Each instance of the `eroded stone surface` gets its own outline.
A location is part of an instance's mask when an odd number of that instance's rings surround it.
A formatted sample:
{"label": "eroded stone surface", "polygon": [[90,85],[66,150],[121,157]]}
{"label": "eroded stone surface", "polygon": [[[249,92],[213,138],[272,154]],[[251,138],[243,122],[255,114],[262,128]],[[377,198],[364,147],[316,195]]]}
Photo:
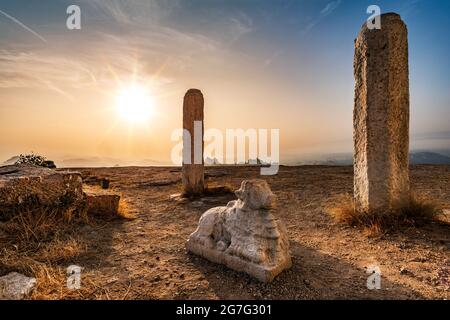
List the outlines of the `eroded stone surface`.
{"label": "eroded stone surface", "polygon": [[27,277],[21,274],[14,272],[7,275],[0,278],[0,300],[19,300],[23,299],[29,295],[36,286],[36,279],[34,278]]}
{"label": "eroded stone surface", "polygon": [[226,207],[216,207],[205,212],[200,219],[198,228],[190,237],[186,245],[188,251],[201,256],[213,262],[223,264],[236,271],[245,272],[263,282],[270,282],[285,269],[290,268],[292,263],[289,252],[289,242],[284,224],[272,214],[275,203],[275,196],[271,191],[267,183],[263,180],[248,180],[242,182],[241,188],[235,192],[239,200],[229,202]]}
{"label": "eroded stone surface", "polygon": [[65,205],[76,202],[83,199],[82,184],[81,174],[77,172],[61,171],[56,171],[51,169],[29,165],[13,165],[9,166],[0,167],[0,209],[6,211],[17,208],[22,205],[51,206]]}
{"label": "eroded stone surface", "polygon": [[407,28],[401,19],[399,15],[390,13],[381,15],[381,30],[369,30],[365,23],[355,42],[354,72],[355,76],[354,135],[354,189],[355,209],[359,214],[393,212],[409,205],[410,198],[408,164],[409,138],[409,96]]}
{"label": "eroded stone surface", "polygon": [[107,215],[114,216],[119,215],[119,211],[120,195],[116,194],[110,190],[102,189],[99,187],[88,186],[84,185],[83,188],[85,195],[86,202],[87,206],[87,211],[89,214],[100,215]]}
{"label": "eroded stone surface", "polygon": [[[199,195],[203,193],[204,189],[204,162],[203,158],[204,144],[203,140],[204,122],[204,99],[200,90],[194,89],[189,89],[184,98],[183,111],[183,129],[187,130],[190,134],[190,138],[187,140],[184,136],[183,143],[184,152],[190,161],[183,160],[182,177],[184,193],[186,195]],[[201,121],[201,127],[197,129],[197,134],[200,140],[197,144],[197,151],[198,155],[196,160],[195,155],[196,152],[195,145],[194,123],[197,121]],[[186,152],[190,149],[190,155]]]}

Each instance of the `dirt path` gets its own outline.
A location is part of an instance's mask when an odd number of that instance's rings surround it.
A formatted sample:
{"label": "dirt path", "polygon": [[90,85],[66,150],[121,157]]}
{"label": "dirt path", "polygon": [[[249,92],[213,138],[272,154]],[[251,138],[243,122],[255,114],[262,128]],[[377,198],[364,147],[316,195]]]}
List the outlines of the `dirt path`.
{"label": "dirt path", "polygon": [[[442,299],[450,297],[449,290],[450,257],[449,252],[450,229],[447,225],[435,224],[419,229],[411,229],[377,239],[366,238],[359,230],[335,223],[325,211],[335,196],[352,192],[352,167],[282,167],[278,175],[267,179],[278,200],[278,215],[285,223],[288,229],[293,260],[293,267],[279,276],[272,284],[262,284],[244,274],[240,274],[187,253],[183,246],[190,233],[194,231],[201,213],[212,207],[226,204],[234,196],[206,199],[202,202],[181,204],[170,199],[170,195],[180,191],[180,170],[175,168],[134,168],[82,169],[83,176],[109,177],[113,189],[120,192],[137,218],[131,221],[115,220],[79,227],[78,234],[86,244],[86,251],[69,263],[83,266],[82,283],[86,284],[79,293],[79,298],[102,299],[334,299],[340,298],[361,299]],[[439,200],[445,209],[450,209],[450,166],[417,166],[412,169],[412,183],[415,190]],[[208,168],[209,183],[229,184],[236,190],[244,178],[260,178],[258,168]],[[365,268],[376,263],[382,272],[382,290],[368,290],[366,286],[367,276]],[[61,267],[70,262],[63,261]]]}

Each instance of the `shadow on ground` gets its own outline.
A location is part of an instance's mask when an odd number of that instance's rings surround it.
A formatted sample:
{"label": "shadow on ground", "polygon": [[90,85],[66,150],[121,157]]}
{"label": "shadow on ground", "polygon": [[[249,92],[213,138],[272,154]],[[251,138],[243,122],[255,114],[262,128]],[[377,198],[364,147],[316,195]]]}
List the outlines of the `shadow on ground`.
{"label": "shadow on ground", "polygon": [[190,255],[190,259],[204,276],[219,299],[419,299],[423,298],[420,294],[411,289],[382,278],[381,285],[381,290],[368,290],[366,281],[369,276],[364,269],[359,269],[334,257],[306,247],[291,241],[291,250],[293,262],[292,268],[282,273],[270,284],[261,283],[244,274],[233,272],[222,266],[211,263],[201,258]]}

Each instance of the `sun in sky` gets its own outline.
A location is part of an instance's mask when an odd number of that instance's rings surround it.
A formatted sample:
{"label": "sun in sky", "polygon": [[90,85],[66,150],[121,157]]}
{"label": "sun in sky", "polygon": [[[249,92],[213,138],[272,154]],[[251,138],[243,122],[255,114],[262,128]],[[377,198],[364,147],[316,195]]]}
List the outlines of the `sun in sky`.
{"label": "sun in sky", "polygon": [[142,85],[141,84],[133,83],[118,90],[116,97],[116,109],[120,117],[131,124],[146,123],[151,117],[154,110],[154,101],[149,89]]}

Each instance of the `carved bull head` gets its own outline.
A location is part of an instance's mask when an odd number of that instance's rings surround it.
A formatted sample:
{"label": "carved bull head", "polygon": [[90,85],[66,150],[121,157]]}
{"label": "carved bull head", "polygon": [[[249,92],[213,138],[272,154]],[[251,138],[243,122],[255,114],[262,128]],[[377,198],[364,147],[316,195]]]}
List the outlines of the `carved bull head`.
{"label": "carved bull head", "polygon": [[260,180],[257,179],[253,180],[245,180],[243,181],[239,190],[235,191],[235,193],[238,198],[243,204],[243,209],[249,210],[270,209],[274,207],[276,200],[276,196],[272,192],[269,186],[265,180]]}

